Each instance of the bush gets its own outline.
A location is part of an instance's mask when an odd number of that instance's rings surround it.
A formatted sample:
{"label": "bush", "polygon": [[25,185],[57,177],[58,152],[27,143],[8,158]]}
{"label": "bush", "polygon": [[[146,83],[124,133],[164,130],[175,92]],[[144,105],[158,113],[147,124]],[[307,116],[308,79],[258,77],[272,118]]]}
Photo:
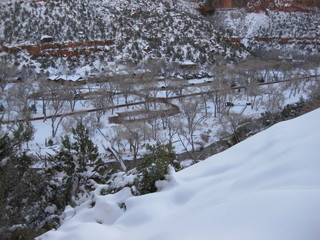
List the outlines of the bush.
{"label": "bush", "polygon": [[0,213],[0,239],[32,239],[36,236],[38,231],[43,227],[47,214],[42,210],[45,208],[49,194],[47,190],[47,181],[38,169],[31,168],[34,162],[34,158],[27,155],[21,146],[33,137],[33,133],[30,123],[21,123],[11,134],[0,132]]}
{"label": "bush", "polygon": [[138,170],[141,176],[137,185],[137,189],[140,194],[144,194],[158,191],[155,185],[156,181],[165,179],[165,176],[168,172],[168,166],[171,165],[177,170],[180,170],[180,164],[176,160],[176,155],[173,148],[172,143],[164,144],[157,143],[157,144],[152,146],[147,144],[146,149],[150,152],[144,155],[143,158],[142,163],[138,166]]}
{"label": "bush", "polygon": [[99,156],[98,148],[92,141],[89,136],[89,131],[80,121],[72,131],[73,135],[70,137],[65,135],[61,140],[61,146],[59,151],[56,155],[52,157],[53,166],[47,170],[49,177],[55,179],[55,184],[52,185],[52,190],[55,191],[55,194],[60,196],[54,204],[58,206],[58,208],[63,208],[67,205],[72,203],[74,197],[86,190],[91,190],[92,182],[91,180],[97,180],[101,177],[100,173],[103,174],[106,170],[106,165]]}

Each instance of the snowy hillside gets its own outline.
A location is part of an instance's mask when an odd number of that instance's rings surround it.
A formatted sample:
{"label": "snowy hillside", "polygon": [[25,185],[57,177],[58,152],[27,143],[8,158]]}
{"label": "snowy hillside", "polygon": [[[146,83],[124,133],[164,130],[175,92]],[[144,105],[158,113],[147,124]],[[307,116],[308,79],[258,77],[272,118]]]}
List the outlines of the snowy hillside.
{"label": "snowy hillside", "polygon": [[131,196],[130,189],[126,188],[114,195],[100,195],[103,186],[99,186],[90,200],[75,208],[68,208],[65,212],[62,226],[56,231],[49,232],[39,238],[48,240],[61,239],[77,240],[84,239],[126,239],[139,240],[143,239],[190,240],[198,239],[241,240],[282,240],[286,239],[295,240],[318,240],[320,235],[320,174],[320,155],[319,150],[320,128],[319,122],[320,114],[320,108],[301,117],[275,125],[267,130],[256,135],[223,152],[180,172],[171,174],[168,178],[169,182],[159,182],[160,192],[136,197]]}
{"label": "snowy hillside", "polygon": [[295,53],[304,54],[318,54],[320,41],[320,21],[319,23],[320,13],[318,8],[314,8],[308,12],[290,12],[278,11],[267,9],[266,11],[256,12],[249,12],[244,9],[235,9],[218,11],[210,20],[217,29],[222,28],[229,33],[232,38],[237,39],[241,39],[243,44],[247,45],[252,49],[257,49],[261,48],[265,50],[280,50],[289,54]]}
{"label": "snowy hillside", "polygon": [[[319,50],[319,36],[320,32],[319,17],[319,8],[313,8],[308,12],[285,12],[267,9],[266,11],[257,13],[241,9],[217,10],[215,15],[204,17],[195,10],[198,5],[189,1],[181,0],[163,0],[159,1],[141,0],[93,0],[57,1],[53,0],[41,1],[20,1],[0,1],[0,58],[7,59],[21,68],[33,67],[38,72],[71,75],[81,68],[89,69],[85,75],[90,75],[90,71],[102,72],[111,61],[119,64],[138,63],[149,58],[164,59],[177,62],[189,60],[200,65],[216,63],[217,56],[222,56],[229,60],[233,61],[245,58],[251,50],[263,49],[268,50],[281,50],[289,54],[317,54]],[[42,41],[45,36],[49,37],[48,42]]]}
{"label": "snowy hillside", "polygon": [[[77,0],[73,1],[41,1],[15,2],[14,4],[0,3],[0,10],[0,56],[5,55],[21,67],[32,65],[44,69],[50,68],[61,70],[61,61],[67,67],[69,72],[80,66],[92,65],[94,61],[105,62],[112,62],[123,63],[132,62],[137,63],[146,58],[164,58],[171,61],[182,61],[186,59],[199,63],[213,62],[215,55],[222,55],[234,59],[246,56],[248,52],[241,46],[234,46],[229,42],[224,40],[216,30],[196,12],[193,6],[184,1],[152,1],[144,0],[140,1],[134,0],[130,1],[124,0],[111,1],[107,0]],[[40,41],[47,35],[52,37],[49,44]]]}

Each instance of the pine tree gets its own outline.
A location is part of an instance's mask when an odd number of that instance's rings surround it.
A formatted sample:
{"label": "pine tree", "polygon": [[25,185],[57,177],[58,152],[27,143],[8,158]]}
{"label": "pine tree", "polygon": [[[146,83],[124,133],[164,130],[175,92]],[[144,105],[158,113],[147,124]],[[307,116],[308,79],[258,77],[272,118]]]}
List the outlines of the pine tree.
{"label": "pine tree", "polygon": [[165,176],[168,172],[168,166],[171,165],[177,170],[181,169],[180,168],[180,164],[176,161],[176,155],[173,148],[172,143],[165,144],[165,145],[158,142],[156,145],[150,146],[152,145],[147,145],[146,148],[149,152],[143,156],[142,162],[137,169],[142,173],[142,178],[137,187],[140,193],[143,194],[149,193],[158,191],[154,183],[159,180],[164,180]]}
{"label": "pine tree", "polygon": [[28,155],[23,147],[26,142],[31,140],[33,136],[33,129],[31,123],[20,123],[17,128],[11,132],[2,131],[0,124],[0,213],[0,239],[32,239],[36,236],[38,229],[42,228],[44,224],[46,215],[44,211],[44,205],[47,204],[47,181],[41,173],[32,168],[34,161],[33,157]]}
{"label": "pine tree", "polygon": [[[90,179],[94,179],[96,180],[100,178],[100,173],[104,173],[106,170],[106,164],[104,164],[99,156],[98,148],[92,141],[89,136],[89,131],[82,122],[79,122],[76,127],[72,129],[72,137],[64,136],[61,140],[61,144],[60,149],[56,156],[53,156],[51,160],[54,162],[53,166],[47,170],[48,174],[59,176],[64,175],[61,185],[61,192],[58,194],[62,194],[64,201],[56,203],[60,206],[71,204],[74,198],[85,189],[91,189],[91,183]],[[59,178],[56,178],[56,182],[58,182]]]}

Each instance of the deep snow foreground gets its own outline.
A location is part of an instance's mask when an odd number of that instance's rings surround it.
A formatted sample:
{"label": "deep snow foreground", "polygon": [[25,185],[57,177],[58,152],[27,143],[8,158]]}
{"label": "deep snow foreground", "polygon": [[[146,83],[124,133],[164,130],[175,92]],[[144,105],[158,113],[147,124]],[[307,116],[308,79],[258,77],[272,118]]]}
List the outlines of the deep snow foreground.
{"label": "deep snow foreground", "polygon": [[[286,239],[295,240],[320,240],[320,232],[320,109],[295,119],[280,123],[244,141],[228,150],[177,173],[173,173],[168,177],[170,181],[166,185],[162,181],[163,189],[159,192],[137,197],[131,196],[129,187],[116,194],[103,196],[99,195],[99,188],[94,195],[95,206],[89,200],[77,208],[66,210],[64,224],[56,231],[50,231],[39,239],[66,239],[71,240],[104,239],[117,240],[122,239],[141,240],[145,239],[152,240],[181,240],[209,239],[228,240],[282,240]],[[119,207],[120,203],[125,203],[126,210]]]}

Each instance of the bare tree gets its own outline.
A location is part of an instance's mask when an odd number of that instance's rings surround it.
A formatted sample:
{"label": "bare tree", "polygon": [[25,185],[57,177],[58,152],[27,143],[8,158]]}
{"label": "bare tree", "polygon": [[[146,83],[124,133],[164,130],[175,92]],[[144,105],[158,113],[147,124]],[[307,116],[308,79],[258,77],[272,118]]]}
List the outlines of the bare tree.
{"label": "bare tree", "polygon": [[75,110],[76,105],[79,100],[82,100],[82,93],[80,89],[76,87],[75,87],[71,89],[65,89],[64,93],[63,93],[66,99],[66,100],[69,104],[71,112],[74,112]]}
{"label": "bare tree", "polygon": [[148,74],[144,74],[143,79],[143,91],[146,96],[148,96],[148,99],[150,103],[153,101],[153,106],[155,110],[157,107],[157,105],[155,101],[152,100],[158,97],[157,96],[159,91],[159,89],[157,85],[157,80],[154,74],[152,73]]}
{"label": "bare tree", "polygon": [[131,153],[132,151],[134,164],[136,167],[137,158],[140,148],[142,147],[143,141],[145,141],[150,138],[149,132],[145,125],[143,125],[139,123],[130,123],[132,124],[128,124],[124,125],[124,128],[122,133],[121,134],[124,139],[128,142],[130,150]]}
{"label": "bare tree", "polygon": [[231,113],[227,115],[221,115],[219,119],[219,123],[221,124],[222,128],[219,132],[220,136],[223,137],[229,137],[230,135],[232,136],[233,144],[235,144],[241,141],[242,140],[239,132],[238,131],[239,126],[248,120],[242,115],[238,113]]}
{"label": "bare tree", "polygon": [[267,94],[267,99],[265,102],[265,104],[267,111],[274,112],[280,111],[283,107],[285,101],[285,97],[280,89],[276,87],[269,85],[268,85],[265,91],[266,96]]}
{"label": "bare tree", "polygon": [[207,95],[210,97],[214,104],[214,117],[217,117],[217,114],[221,112],[222,111],[226,101],[227,95],[227,94],[230,90],[229,89],[228,83],[226,82],[224,77],[220,76],[222,77],[217,77],[212,83],[210,86],[211,86],[211,92]]}
{"label": "bare tree", "polygon": [[[121,84],[119,83],[123,80],[124,76],[120,75],[113,75],[108,78],[109,88],[109,90],[112,94],[113,100],[114,100],[115,96],[116,98],[116,104],[119,104],[119,97],[121,89]],[[115,101],[113,101],[111,102],[113,103]]]}
{"label": "bare tree", "polygon": [[4,92],[6,86],[8,82],[13,77],[18,73],[17,67],[13,65],[6,61],[2,61],[4,60],[0,61],[0,87],[2,92]]}
{"label": "bare tree", "polygon": [[158,90],[156,81],[154,75],[151,73],[144,73],[137,76],[135,77],[134,84],[138,89],[134,94],[139,97],[138,98],[139,100],[144,102],[144,109],[148,112],[152,106],[152,102],[154,102],[153,106],[156,110],[156,104],[153,100],[157,97]]}
{"label": "bare tree", "polygon": [[164,131],[165,130],[167,131],[165,132],[166,136],[169,136],[166,139],[166,143],[169,139],[169,142],[173,142],[173,138],[178,134],[180,125],[178,120],[175,116],[171,117],[163,115],[161,118]]}
{"label": "bare tree", "polygon": [[42,106],[42,113],[45,118],[47,115],[47,111],[48,97],[47,97],[50,92],[50,89],[53,88],[54,83],[46,81],[39,81],[39,86],[38,93],[35,94],[34,98],[39,98],[37,99],[41,100]]}
{"label": "bare tree", "polygon": [[99,124],[101,119],[101,118],[106,112],[108,108],[109,107],[110,107],[112,100],[110,100],[110,94],[106,92],[102,90],[94,92],[92,94],[90,101],[92,105],[96,110],[97,108],[96,115],[96,117]]}
{"label": "bare tree", "polygon": [[62,94],[64,86],[58,85],[52,83],[48,85],[48,90],[45,95],[45,98],[47,109],[50,115],[51,124],[52,132],[52,137],[55,137],[57,133],[59,127],[63,119],[64,115],[66,111],[66,106],[65,108],[66,101]]}
{"label": "bare tree", "polygon": [[84,124],[89,132],[89,134],[91,137],[98,133],[98,130],[103,128],[103,124],[99,123],[95,120],[94,113],[87,113],[83,114],[64,117],[64,119],[61,124],[62,125],[64,134],[72,133],[73,128],[80,122]]}
{"label": "bare tree", "polygon": [[30,84],[18,83],[13,86],[12,89],[14,92],[12,93],[14,96],[17,103],[17,107],[19,108],[19,113],[20,113],[22,118],[28,119],[30,117],[31,111],[31,106],[29,106],[28,99],[29,96],[32,92],[32,85]]}
{"label": "bare tree", "polygon": [[289,97],[290,99],[292,95],[295,97],[297,93],[300,93],[301,87],[301,80],[299,79],[294,79],[290,81],[290,92]]}
{"label": "bare tree", "polygon": [[254,108],[256,105],[256,101],[259,96],[263,93],[260,87],[256,81],[253,81],[249,83],[246,89],[247,90],[246,92],[248,97],[250,101],[251,109],[255,109]]}
{"label": "bare tree", "polygon": [[169,76],[165,77],[165,78],[161,80],[162,85],[161,86],[161,90],[165,92],[165,97],[168,98],[174,95],[175,93],[175,87],[178,85],[173,82],[177,80],[177,79],[173,77]]}
{"label": "bare tree", "polygon": [[204,85],[206,86],[201,86],[200,88],[203,93],[203,94],[200,95],[201,101],[202,99],[203,106],[205,110],[205,114],[208,115],[208,103],[210,92],[211,91],[210,86]]}
{"label": "bare tree", "polygon": [[33,89],[33,88],[32,84],[30,84],[23,82],[19,82],[14,84],[7,90],[7,94],[4,95],[4,100],[6,104],[5,108],[7,117],[9,121],[14,119],[11,119],[13,113],[15,115],[15,119],[29,119],[32,113],[35,113],[36,109],[36,108],[35,104],[31,105],[30,106],[28,97],[32,93]]}
{"label": "bare tree", "polygon": [[181,106],[181,111],[186,120],[187,124],[186,125],[186,132],[183,127],[181,130],[181,133],[185,138],[191,146],[192,152],[196,151],[195,150],[195,133],[196,131],[199,127],[201,123],[205,118],[205,115],[201,114],[201,105],[199,100],[197,99],[193,99],[193,101],[185,101]]}
{"label": "bare tree", "polygon": [[119,154],[122,154],[126,149],[126,141],[124,137],[125,133],[124,135],[123,131],[124,133],[124,129],[122,125],[119,125],[112,127],[112,129],[114,133],[112,137],[111,136],[110,141],[112,145],[117,147],[117,150]]}

